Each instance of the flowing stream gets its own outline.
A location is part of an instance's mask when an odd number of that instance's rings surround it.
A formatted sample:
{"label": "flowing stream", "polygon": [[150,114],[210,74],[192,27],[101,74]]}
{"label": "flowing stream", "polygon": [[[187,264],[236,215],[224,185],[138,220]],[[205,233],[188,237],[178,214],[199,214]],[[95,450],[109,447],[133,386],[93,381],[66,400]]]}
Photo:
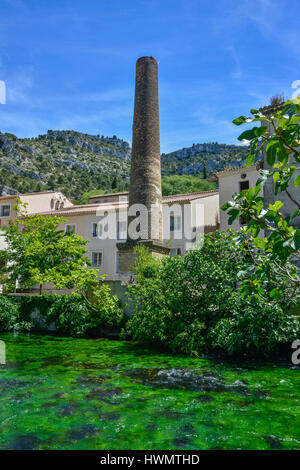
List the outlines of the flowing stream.
{"label": "flowing stream", "polygon": [[218,361],[207,358],[193,359],[174,355],[143,347],[131,342],[102,339],[78,339],[39,335],[25,335],[1,334],[0,338],[6,344],[6,365],[0,365],[0,449],[128,449],[132,450],[143,449],[300,449],[300,370],[291,364],[249,363],[238,364]]}

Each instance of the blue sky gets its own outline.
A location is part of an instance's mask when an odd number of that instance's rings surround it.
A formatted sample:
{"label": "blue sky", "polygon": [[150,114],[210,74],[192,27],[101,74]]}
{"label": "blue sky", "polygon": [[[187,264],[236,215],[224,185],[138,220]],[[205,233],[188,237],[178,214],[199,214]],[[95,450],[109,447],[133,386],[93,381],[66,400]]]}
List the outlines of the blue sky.
{"label": "blue sky", "polygon": [[300,0],[38,0],[0,0],[0,79],[5,81],[7,89],[7,103],[0,105],[0,131],[14,133],[20,137],[29,137],[44,133],[49,129],[72,129],[93,134],[115,135],[131,142],[135,62],[138,57],[152,54],[159,62],[161,143],[162,153],[200,142],[215,141],[222,143],[235,143],[241,129],[231,124],[231,120],[252,108],[268,104],[270,96],[278,92],[290,97],[294,91],[291,87],[292,82],[300,79],[300,41],[299,22]]}

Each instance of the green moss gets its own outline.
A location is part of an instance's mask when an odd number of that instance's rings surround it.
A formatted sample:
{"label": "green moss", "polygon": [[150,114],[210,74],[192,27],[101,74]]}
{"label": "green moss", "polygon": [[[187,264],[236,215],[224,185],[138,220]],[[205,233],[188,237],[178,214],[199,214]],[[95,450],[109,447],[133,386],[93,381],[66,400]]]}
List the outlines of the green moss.
{"label": "green moss", "polygon": [[299,369],[292,369],[289,365],[216,363],[207,358],[195,359],[172,355],[138,346],[133,342],[66,338],[50,336],[2,334],[0,339],[5,341],[7,349],[7,366],[1,366],[0,379],[1,404],[0,409],[0,449],[188,449],[300,449],[300,378]]}

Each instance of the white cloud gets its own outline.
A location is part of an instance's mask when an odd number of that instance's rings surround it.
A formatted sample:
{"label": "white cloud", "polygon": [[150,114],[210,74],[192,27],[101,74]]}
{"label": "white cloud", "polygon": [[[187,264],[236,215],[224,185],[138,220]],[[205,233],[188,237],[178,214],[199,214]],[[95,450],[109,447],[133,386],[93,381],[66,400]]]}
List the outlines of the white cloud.
{"label": "white cloud", "polygon": [[250,23],[256,27],[260,35],[266,39],[284,47],[295,55],[300,59],[300,50],[299,46],[300,40],[299,27],[297,22],[293,20],[292,15],[291,4],[283,0],[241,0],[238,2],[230,0],[224,1],[224,15],[213,19],[213,28],[217,34],[222,34],[225,41],[231,44],[232,40],[236,31],[242,31],[245,24]]}
{"label": "white cloud", "polygon": [[240,59],[237,53],[236,47],[234,45],[230,45],[230,46],[225,47],[228,52],[233,60],[234,68],[231,73],[231,77],[235,79],[239,79],[242,78],[243,73],[242,71]]}

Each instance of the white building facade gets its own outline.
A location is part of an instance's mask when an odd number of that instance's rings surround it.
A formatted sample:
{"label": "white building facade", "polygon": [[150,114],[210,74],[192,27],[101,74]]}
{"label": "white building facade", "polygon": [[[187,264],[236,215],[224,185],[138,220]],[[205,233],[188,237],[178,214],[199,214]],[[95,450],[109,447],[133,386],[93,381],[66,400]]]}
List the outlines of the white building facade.
{"label": "white building facade", "polygon": [[[107,280],[111,281],[124,280],[124,276],[120,274],[118,269],[119,259],[117,244],[127,240],[127,225],[128,193],[108,194],[91,198],[89,204],[83,205],[74,205],[61,193],[48,192],[4,197],[0,197],[0,225],[7,225],[9,220],[15,220],[16,214],[14,207],[17,197],[27,204],[27,214],[53,215],[63,217],[66,221],[58,228],[65,231],[73,231],[87,240],[87,255],[90,259],[93,267],[98,271],[100,275],[105,275]],[[182,194],[163,197],[163,226],[164,242],[170,249],[170,255],[183,255],[195,246],[196,241],[198,246],[204,233],[211,232],[219,228],[219,192],[215,190],[188,194]],[[0,238],[0,249],[5,249],[4,237]]]}
{"label": "white building facade", "polygon": [[234,193],[239,193],[243,190],[254,187],[259,176],[259,169],[257,165],[254,165],[250,167],[230,167],[214,174],[218,178],[219,186],[220,221],[220,230],[223,231],[230,229],[237,231],[246,223],[241,217],[235,220],[232,225],[228,225],[229,214],[221,209],[224,204],[231,200]]}

